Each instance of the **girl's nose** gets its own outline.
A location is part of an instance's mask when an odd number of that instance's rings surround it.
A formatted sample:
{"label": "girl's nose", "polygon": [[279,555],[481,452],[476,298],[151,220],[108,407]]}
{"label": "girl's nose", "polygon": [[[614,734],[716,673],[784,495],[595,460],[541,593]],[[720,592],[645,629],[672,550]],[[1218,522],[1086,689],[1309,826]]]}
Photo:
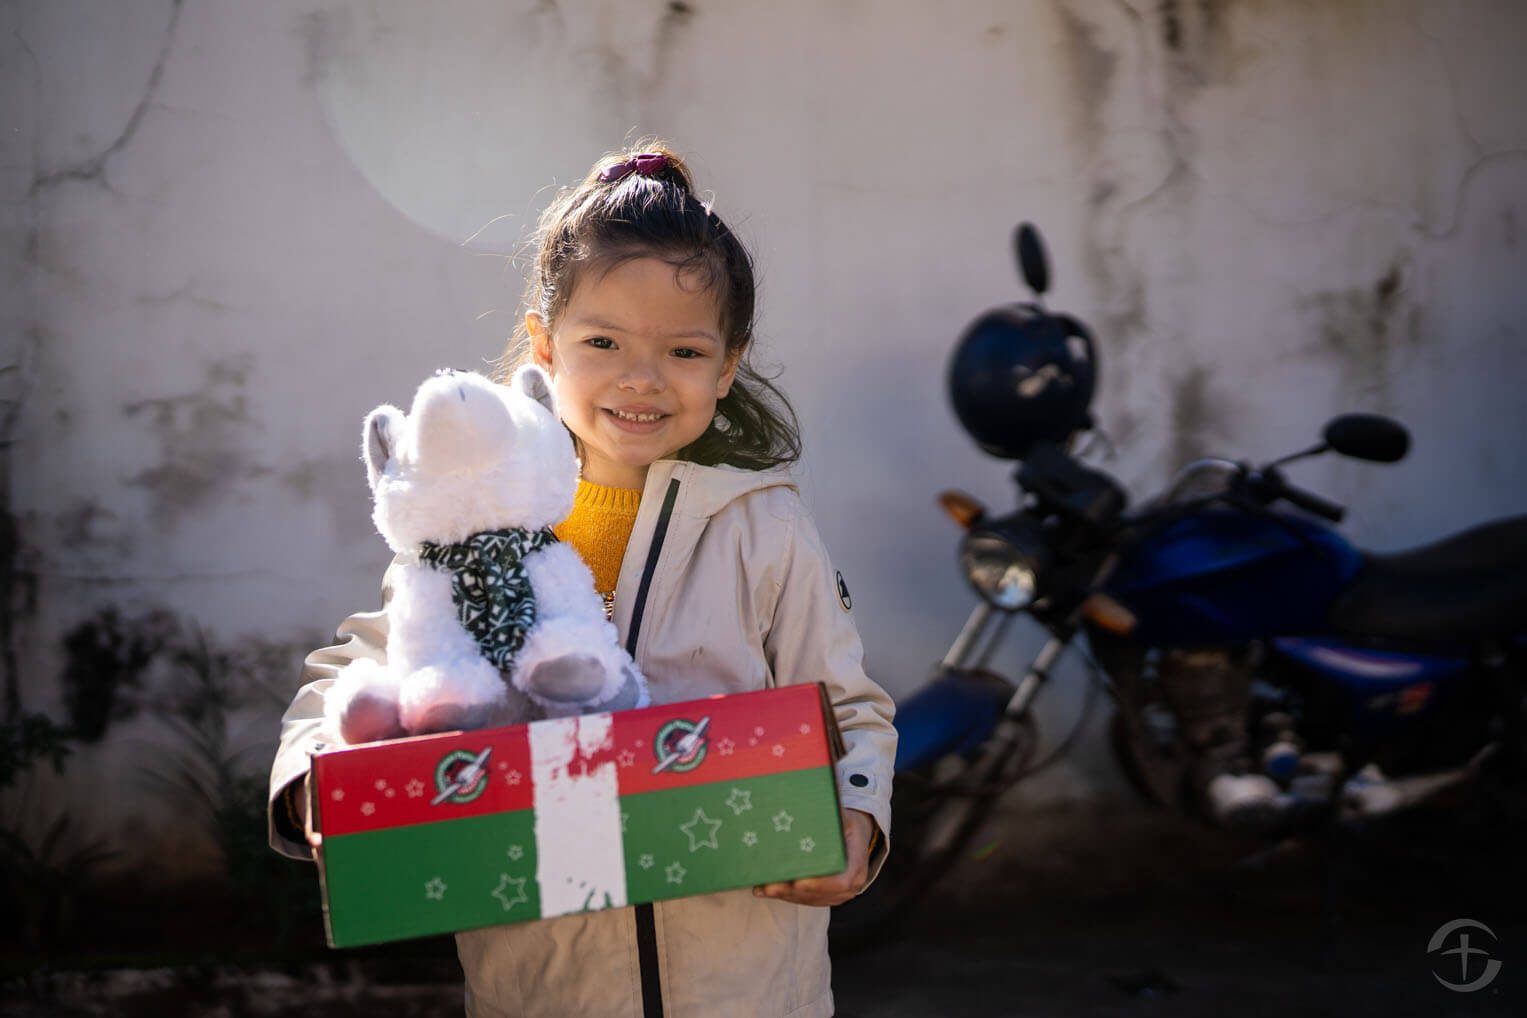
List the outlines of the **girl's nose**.
{"label": "girl's nose", "polygon": [[658,366],[645,359],[640,359],[628,363],[618,383],[622,389],[634,392],[644,393],[661,391],[665,386],[661,370]]}

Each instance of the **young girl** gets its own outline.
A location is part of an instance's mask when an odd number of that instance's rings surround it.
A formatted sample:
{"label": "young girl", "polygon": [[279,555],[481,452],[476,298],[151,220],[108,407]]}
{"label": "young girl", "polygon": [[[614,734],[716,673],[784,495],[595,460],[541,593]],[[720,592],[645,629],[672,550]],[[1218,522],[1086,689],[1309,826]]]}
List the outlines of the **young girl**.
{"label": "young girl", "polygon": [[[460,933],[456,940],[467,983],[468,1014],[487,1016],[829,1016],[833,1011],[827,952],[828,908],[863,890],[885,854],[895,737],[890,699],[865,674],[847,597],[785,467],[800,453],[794,418],[775,389],[748,366],[756,294],[751,259],[720,218],[695,196],[689,171],[673,152],[652,148],[603,158],[577,187],[563,191],[541,218],[538,253],[527,287],[524,328],[503,360],[506,371],[531,358],[549,372],[564,422],[575,438],[583,470],[574,510],[556,532],[588,561],[619,633],[648,678],[653,702],[662,703],[800,682],[826,682],[847,750],[837,768],[849,866],[839,875]],[[351,617],[338,631],[344,642],[307,658],[304,685],[286,716],[271,782],[271,844],[285,854],[308,859],[320,835],[304,835],[307,754],[322,716],[322,694],[337,669],[360,655],[381,658],[386,630],[385,610]]]}

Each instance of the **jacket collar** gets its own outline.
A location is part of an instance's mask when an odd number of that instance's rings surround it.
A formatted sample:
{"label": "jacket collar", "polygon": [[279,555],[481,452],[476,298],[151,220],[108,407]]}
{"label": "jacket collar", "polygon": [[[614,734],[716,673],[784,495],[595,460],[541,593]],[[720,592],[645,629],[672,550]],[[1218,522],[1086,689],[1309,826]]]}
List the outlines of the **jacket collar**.
{"label": "jacket collar", "polygon": [[707,466],[678,460],[661,460],[653,463],[649,468],[642,494],[642,506],[661,502],[671,480],[678,479],[683,491],[674,510],[690,517],[709,518],[737,499],[752,492],[778,486],[799,487],[787,467],[769,470],[752,470],[727,466]]}

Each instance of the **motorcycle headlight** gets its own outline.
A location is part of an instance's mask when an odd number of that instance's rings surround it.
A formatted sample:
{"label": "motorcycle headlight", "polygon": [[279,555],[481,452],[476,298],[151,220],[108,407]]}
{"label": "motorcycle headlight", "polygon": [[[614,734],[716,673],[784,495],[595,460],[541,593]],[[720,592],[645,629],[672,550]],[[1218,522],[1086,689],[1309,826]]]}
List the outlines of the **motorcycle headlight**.
{"label": "motorcycle headlight", "polygon": [[960,555],[962,568],[973,587],[992,606],[1007,611],[1016,611],[1028,606],[1036,597],[1043,565],[1048,558],[1046,546],[1025,519],[1007,519],[971,531],[963,541]]}

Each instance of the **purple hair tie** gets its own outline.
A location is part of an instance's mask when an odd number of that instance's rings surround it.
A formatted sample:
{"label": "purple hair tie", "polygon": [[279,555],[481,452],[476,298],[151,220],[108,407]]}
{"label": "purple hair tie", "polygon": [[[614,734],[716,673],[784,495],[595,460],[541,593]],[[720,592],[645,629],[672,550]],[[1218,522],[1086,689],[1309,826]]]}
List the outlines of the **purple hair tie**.
{"label": "purple hair tie", "polygon": [[661,153],[639,153],[623,161],[605,168],[599,175],[599,180],[606,183],[618,181],[634,172],[641,176],[654,177],[670,165],[670,157]]}

